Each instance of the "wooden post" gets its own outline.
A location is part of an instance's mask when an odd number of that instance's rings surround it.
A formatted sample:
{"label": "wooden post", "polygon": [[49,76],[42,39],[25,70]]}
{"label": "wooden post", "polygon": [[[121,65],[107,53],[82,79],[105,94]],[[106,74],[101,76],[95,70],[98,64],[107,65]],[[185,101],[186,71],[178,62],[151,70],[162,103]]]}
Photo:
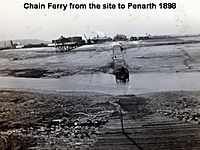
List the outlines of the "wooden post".
{"label": "wooden post", "polygon": [[121,107],[120,109],[120,119],[121,123],[122,133],[125,134],[125,132],[123,122],[123,115],[121,111]]}

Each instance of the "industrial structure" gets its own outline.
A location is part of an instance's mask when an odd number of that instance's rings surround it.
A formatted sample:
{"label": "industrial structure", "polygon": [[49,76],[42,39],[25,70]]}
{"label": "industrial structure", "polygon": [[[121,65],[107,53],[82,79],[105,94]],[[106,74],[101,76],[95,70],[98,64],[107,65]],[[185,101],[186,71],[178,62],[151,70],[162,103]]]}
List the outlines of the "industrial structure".
{"label": "industrial structure", "polygon": [[126,35],[122,34],[117,34],[114,38],[113,40],[116,41],[127,41],[128,39]]}
{"label": "industrial structure", "polygon": [[93,38],[92,37],[91,42],[92,44],[96,44],[103,43],[108,41],[112,41],[112,38],[110,37],[106,37],[108,36],[100,37],[98,36]]}
{"label": "industrial structure", "polygon": [[54,42],[56,49],[56,51],[59,52],[65,52],[71,50],[75,48],[86,44],[85,41],[86,40],[83,40],[81,36],[68,37],[66,38],[63,36],[62,35],[59,39],[55,40],[52,41],[53,44]]}
{"label": "industrial structure", "polygon": [[116,41],[113,45],[113,58],[112,56],[113,60],[114,72],[116,80],[116,82],[121,81],[125,82],[128,81],[129,81],[129,72],[126,66],[125,60],[123,54],[123,49],[121,45],[122,44],[120,44],[117,42]]}

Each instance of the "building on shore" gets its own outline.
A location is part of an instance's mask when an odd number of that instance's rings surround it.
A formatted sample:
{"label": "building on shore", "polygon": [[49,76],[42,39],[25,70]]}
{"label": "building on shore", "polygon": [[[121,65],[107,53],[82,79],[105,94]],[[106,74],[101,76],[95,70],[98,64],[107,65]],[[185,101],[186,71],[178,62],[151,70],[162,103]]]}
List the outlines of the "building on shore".
{"label": "building on shore", "polygon": [[63,36],[62,36],[56,40],[52,40],[52,43],[55,43],[56,51],[59,52],[65,52],[75,48],[86,44],[85,40],[83,40],[81,36],[67,37],[67,38]]}
{"label": "building on shore", "polygon": [[113,40],[116,41],[124,41],[128,40],[127,36],[123,34],[117,34],[114,38]]}
{"label": "building on shore", "polygon": [[94,44],[103,43],[108,41],[112,41],[112,38],[111,37],[107,37],[107,36],[102,37],[96,36],[98,37],[95,37],[91,39],[90,39],[92,44]]}

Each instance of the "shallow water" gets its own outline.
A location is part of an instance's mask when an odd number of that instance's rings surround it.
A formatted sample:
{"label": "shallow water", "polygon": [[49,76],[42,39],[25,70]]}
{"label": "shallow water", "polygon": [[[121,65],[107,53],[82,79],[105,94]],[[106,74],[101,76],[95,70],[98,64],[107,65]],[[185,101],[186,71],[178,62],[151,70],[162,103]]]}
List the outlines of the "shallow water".
{"label": "shallow water", "polygon": [[63,92],[66,91],[77,91],[96,92],[115,95],[126,94],[139,94],[151,92],[170,91],[178,91],[182,90],[189,91],[200,91],[200,73],[159,73],[131,74],[129,83],[116,83],[114,75],[109,74],[105,74],[100,74],[76,75],[58,79],[40,79],[26,78],[4,77],[0,77],[0,89],[9,89],[11,88],[23,90],[36,90],[59,91]]}

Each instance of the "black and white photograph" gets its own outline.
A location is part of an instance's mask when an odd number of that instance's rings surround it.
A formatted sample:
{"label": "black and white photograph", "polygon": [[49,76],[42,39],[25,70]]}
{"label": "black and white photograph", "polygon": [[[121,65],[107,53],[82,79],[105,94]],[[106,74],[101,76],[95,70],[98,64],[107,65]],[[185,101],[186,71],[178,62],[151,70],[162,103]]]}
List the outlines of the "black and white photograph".
{"label": "black and white photograph", "polygon": [[0,150],[200,150],[200,0],[81,0],[0,0],[0,126]]}

